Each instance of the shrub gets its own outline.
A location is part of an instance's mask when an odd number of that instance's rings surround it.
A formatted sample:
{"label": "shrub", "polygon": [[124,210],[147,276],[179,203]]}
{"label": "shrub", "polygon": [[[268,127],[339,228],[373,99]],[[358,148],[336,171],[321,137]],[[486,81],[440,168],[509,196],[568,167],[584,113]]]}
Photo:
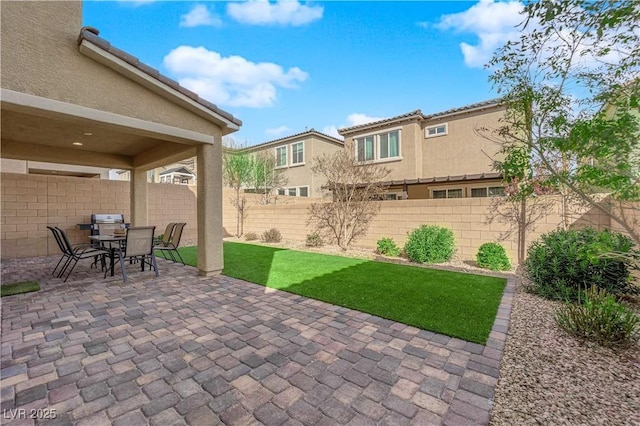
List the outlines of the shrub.
{"label": "shrub", "polygon": [[[622,234],[585,228],[580,230],[559,230],[544,235],[529,247],[528,256],[524,263],[524,270],[531,283],[528,287],[529,291],[550,299],[570,300],[576,301],[585,289],[595,286],[615,295],[631,293],[637,291],[632,287],[629,266],[633,245],[632,241]],[[624,257],[607,255],[613,252],[628,254]]]}
{"label": "shrub", "polygon": [[629,346],[640,338],[640,319],[624,306],[616,302],[614,296],[608,294],[605,290],[594,287],[585,292],[584,304],[567,303],[556,311],[555,320],[559,327],[576,337],[594,341],[603,346]]}
{"label": "shrub", "polygon": [[313,233],[306,236],[306,246],[313,247],[318,247],[324,245],[324,242],[321,236],[316,232]]}
{"label": "shrub", "polygon": [[480,246],[476,256],[476,259],[478,266],[489,269],[493,271],[502,271],[510,269],[510,263],[503,246],[497,243],[489,242],[490,243],[485,243]]}
{"label": "shrub", "polygon": [[262,234],[262,241],[267,242],[280,242],[282,238],[281,235],[280,231],[275,228],[273,228],[266,231]]}
{"label": "shrub", "polygon": [[392,238],[381,238],[377,243],[377,253],[388,256],[398,257],[401,253],[400,249]]}
{"label": "shrub", "polygon": [[449,261],[455,252],[455,243],[453,233],[450,229],[438,226],[431,226],[423,225],[411,232],[405,245],[404,250],[410,260],[422,263],[439,263]]}
{"label": "shrub", "polygon": [[254,232],[247,232],[245,235],[245,240],[248,241],[253,241],[258,239],[258,235]]}

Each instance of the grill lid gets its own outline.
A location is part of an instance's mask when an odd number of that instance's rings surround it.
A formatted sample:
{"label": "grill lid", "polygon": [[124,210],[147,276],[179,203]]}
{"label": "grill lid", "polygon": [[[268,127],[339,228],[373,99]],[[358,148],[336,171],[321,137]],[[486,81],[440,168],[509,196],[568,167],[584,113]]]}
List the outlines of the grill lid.
{"label": "grill lid", "polygon": [[104,223],[102,224],[111,223],[124,223],[124,214],[92,214],[91,219],[93,223]]}

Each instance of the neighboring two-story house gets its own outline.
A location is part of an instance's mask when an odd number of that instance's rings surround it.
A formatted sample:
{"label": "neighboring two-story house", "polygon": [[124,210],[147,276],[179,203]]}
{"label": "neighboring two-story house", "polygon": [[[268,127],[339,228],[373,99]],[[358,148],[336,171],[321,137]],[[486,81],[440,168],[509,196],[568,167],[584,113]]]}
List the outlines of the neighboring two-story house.
{"label": "neighboring two-story house", "polygon": [[331,154],[344,148],[344,143],[338,139],[312,129],[307,131],[246,148],[245,152],[255,154],[266,152],[275,156],[276,167],[283,174],[286,184],[281,188],[277,188],[278,194],[283,195],[305,197],[321,197],[323,193],[322,186],[327,183],[321,176],[312,174],[313,158],[327,154]]}
{"label": "neighboring two-story house", "polygon": [[499,119],[503,116],[505,108],[498,100],[491,100],[437,113],[426,115],[417,110],[398,116],[366,124],[340,129],[339,133],[345,137],[344,146],[355,150],[357,161],[364,163],[372,162],[381,164],[390,169],[388,199],[407,199],[483,197],[503,194],[501,175],[492,170],[493,160],[500,148],[495,142],[480,134],[480,128],[496,129],[500,126]]}

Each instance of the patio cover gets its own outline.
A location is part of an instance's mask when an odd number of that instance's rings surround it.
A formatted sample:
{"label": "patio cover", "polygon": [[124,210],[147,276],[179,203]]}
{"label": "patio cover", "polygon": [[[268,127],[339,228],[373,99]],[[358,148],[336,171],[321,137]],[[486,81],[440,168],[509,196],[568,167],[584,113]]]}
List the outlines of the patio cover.
{"label": "patio cover", "polygon": [[131,219],[134,226],[147,225],[147,170],[197,155],[199,175],[198,196],[198,268],[203,275],[218,273],[222,268],[222,176],[221,137],[240,129],[241,121],[191,92],[125,52],[112,46],[92,28],[82,28],[82,2],[1,2],[1,36],[2,73],[0,102],[2,118],[0,155],[5,158],[131,170]]}

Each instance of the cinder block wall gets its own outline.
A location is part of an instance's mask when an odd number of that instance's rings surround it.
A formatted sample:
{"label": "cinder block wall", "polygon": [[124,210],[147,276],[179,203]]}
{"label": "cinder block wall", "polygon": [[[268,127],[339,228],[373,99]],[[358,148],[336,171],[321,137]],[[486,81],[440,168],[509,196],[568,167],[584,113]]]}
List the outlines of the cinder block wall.
{"label": "cinder block wall", "polygon": [[[91,213],[123,213],[128,221],[130,214],[129,182],[67,177],[2,173],[1,178],[1,258],[15,258],[58,254],[59,250],[46,225],[54,225],[66,230],[73,243],[87,242],[88,231],[80,231],[76,224],[90,222]],[[385,201],[381,203],[381,211],[372,223],[366,236],[356,241],[354,245],[374,249],[379,238],[392,237],[401,247],[405,243],[408,233],[423,224],[446,226],[453,230],[460,259],[473,260],[478,248],[484,242],[500,240],[512,260],[516,258],[517,232],[502,240],[508,225],[497,221],[489,223],[492,199],[486,198],[466,198],[462,199]],[[320,200],[307,198],[280,196],[276,205],[260,205],[260,195],[245,194],[247,200],[243,233],[252,232],[259,234],[270,228],[278,228],[285,239],[305,241],[306,235],[314,231],[308,225],[310,203]],[[149,224],[156,226],[156,234],[163,233],[168,222],[186,222],[183,245],[197,244],[196,188],[182,185],[149,184]],[[557,228],[561,222],[560,203],[556,200],[553,209],[538,221],[528,236],[528,244],[543,234]],[[620,229],[596,209],[579,211],[571,219],[572,225]],[[236,213],[233,203],[234,191],[226,188],[223,193],[223,223],[225,236],[236,235]]]}
{"label": "cinder block wall", "polygon": [[[59,248],[46,226],[57,226],[65,230],[72,243],[86,243],[89,231],[79,231],[77,223],[89,223],[93,213],[123,213],[126,221],[130,220],[130,193],[129,182],[67,177],[21,174],[1,173],[1,258],[10,258],[53,255],[59,254]],[[149,184],[149,225],[156,225],[156,234],[162,233],[169,222],[187,222],[183,238],[184,243],[197,244],[196,203],[195,189],[179,185]]]}
{"label": "cinder block wall", "polygon": [[[509,225],[498,220],[490,222],[492,198],[463,198],[461,199],[431,199],[386,201],[381,203],[381,210],[372,223],[366,236],[355,241],[354,245],[367,248],[374,249],[378,240],[385,237],[393,238],[399,246],[403,246],[409,233],[422,225],[440,225],[452,229],[456,240],[458,256],[464,260],[474,260],[479,246],[486,242],[497,241],[503,245],[512,261],[517,259],[517,231],[505,238]],[[308,203],[303,203],[262,206],[250,206],[247,210],[244,227],[245,233],[251,231],[260,234],[269,228],[277,228],[285,239],[303,241],[312,230],[307,224],[309,218]],[[557,229],[561,222],[561,212],[559,200],[555,200],[552,209],[536,223],[528,235],[527,244],[537,239],[544,233]],[[593,209],[579,212],[573,215],[570,221],[578,226],[592,226],[602,229],[610,227],[609,218]],[[235,211],[230,204],[225,207],[225,228],[235,230]]]}

